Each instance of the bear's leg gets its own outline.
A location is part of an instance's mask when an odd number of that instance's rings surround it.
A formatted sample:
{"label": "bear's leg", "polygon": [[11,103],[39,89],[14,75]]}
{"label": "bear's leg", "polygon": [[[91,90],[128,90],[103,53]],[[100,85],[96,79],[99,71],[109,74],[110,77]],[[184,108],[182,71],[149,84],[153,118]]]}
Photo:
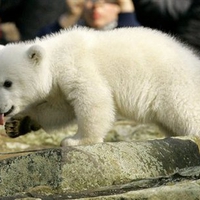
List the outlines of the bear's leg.
{"label": "bear's leg", "polygon": [[12,118],[6,122],[5,127],[6,134],[10,137],[14,138],[19,136],[22,135],[26,134],[32,131],[36,131],[40,129],[41,128],[39,124],[38,124],[34,121],[28,116],[24,116],[26,117],[16,118]]}
{"label": "bear's leg", "polygon": [[[88,111],[85,113],[85,111],[80,108],[79,107],[80,110],[75,109],[77,113],[78,112],[81,112],[81,114],[77,116],[78,120],[78,130],[76,134],[74,136],[65,138],[61,143],[61,146],[67,146],[84,145],[98,143],[102,143],[106,134],[111,128],[115,119],[115,115],[113,109],[112,104],[108,105],[108,102],[103,103],[101,102],[98,106],[94,104],[94,107],[89,108],[88,106]],[[82,104],[86,107],[88,105],[84,104]]]}
{"label": "bear's leg", "polygon": [[162,124],[163,126],[167,128],[169,133],[173,133],[173,135],[181,135],[200,136],[200,99],[198,94],[194,92],[194,88],[187,87],[183,88],[172,95],[170,93],[162,99],[162,103],[161,103],[157,105],[156,114],[158,122]]}
{"label": "bear's leg", "polygon": [[78,126],[78,130],[76,134],[72,137],[67,138],[62,141],[61,146],[65,146],[82,145],[86,144],[99,143],[103,142],[104,137],[111,128],[115,119],[115,113],[113,99],[109,88],[105,86],[103,82],[97,82],[94,79],[92,83],[86,83],[89,85],[81,84],[80,88],[73,89],[68,98],[68,100],[71,100],[77,119]]}

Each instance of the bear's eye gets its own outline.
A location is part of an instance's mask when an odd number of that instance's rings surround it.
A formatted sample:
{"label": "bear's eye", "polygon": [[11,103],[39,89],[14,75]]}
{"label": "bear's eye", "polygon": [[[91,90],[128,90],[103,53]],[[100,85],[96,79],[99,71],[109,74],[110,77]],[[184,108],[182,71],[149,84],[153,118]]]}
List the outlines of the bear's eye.
{"label": "bear's eye", "polygon": [[7,81],[4,82],[3,86],[6,88],[10,88],[12,86],[12,82],[7,80]]}

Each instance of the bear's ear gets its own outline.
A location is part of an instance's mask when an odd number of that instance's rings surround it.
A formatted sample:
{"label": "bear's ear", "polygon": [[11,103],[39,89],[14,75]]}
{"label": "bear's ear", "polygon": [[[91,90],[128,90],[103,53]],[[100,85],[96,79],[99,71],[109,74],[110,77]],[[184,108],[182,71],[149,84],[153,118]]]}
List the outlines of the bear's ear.
{"label": "bear's ear", "polygon": [[45,51],[41,46],[37,45],[34,45],[29,48],[27,54],[28,52],[28,56],[30,60],[31,59],[34,63],[41,63],[39,62],[43,59],[45,52]]}
{"label": "bear's ear", "polygon": [[0,45],[0,50],[2,50],[5,46],[4,45]]}

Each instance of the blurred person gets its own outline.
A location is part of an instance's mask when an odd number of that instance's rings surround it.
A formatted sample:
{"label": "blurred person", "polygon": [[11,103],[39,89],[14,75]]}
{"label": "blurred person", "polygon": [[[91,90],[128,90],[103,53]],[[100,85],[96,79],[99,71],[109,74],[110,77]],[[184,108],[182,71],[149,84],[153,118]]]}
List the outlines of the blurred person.
{"label": "blurred person", "polygon": [[104,30],[116,28],[125,27],[139,26],[139,23],[136,18],[135,12],[134,5],[131,0],[66,0],[66,12],[62,15],[54,23],[47,26],[43,28],[38,32],[37,36],[41,37],[48,34],[57,32],[62,29],[67,28],[74,25],[91,27],[92,28],[100,30]]}
{"label": "blurred person", "polygon": [[0,23],[0,44],[2,45],[6,45],[7,43],[16,42],[20,41],[20,35],[19,31],[14,23],[13,23],[7,22],[9,23]]}
{"label": "blurred person", "polygon": [[40,28],[52,22],[63,13],[65,12],[65,0],[1,0],[0,3],[0,15],[1,23],[5,23],[10,22],[14,23],[20,35],[20,40],[24,41],[25,40],[29,40],[34,38]]}
{"label": "blurred person", "polygon": [[83,12],[83,24],[89,27],[91,27],[97,29],[106,29],[110,26],[114,28],[117,27],[129,26],[133,26],[137,25],[137,21],[133,18],[134,7],[133,3],[129,0],[96,0],[98,1],[92,0],[86,0]]}
{"label": "blurred person", "polygon": [[183,42],[189,45],[200,55],[200,0],[133,0],[135,7],[137,17],[141,24],[142,25],[148,27],[155,28],[167,33],[173,35],[178,38]]}

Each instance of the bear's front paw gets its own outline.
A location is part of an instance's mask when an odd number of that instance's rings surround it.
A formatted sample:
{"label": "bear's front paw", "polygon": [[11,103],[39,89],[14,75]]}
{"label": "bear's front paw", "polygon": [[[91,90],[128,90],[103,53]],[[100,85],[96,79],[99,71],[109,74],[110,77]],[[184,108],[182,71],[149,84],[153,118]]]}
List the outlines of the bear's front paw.
{"label": "bear's front paw", "polygon": [[32,130],[35,131],[39,130],[41,128],[34,120],[33,122],[29,116],[27,116],[22,118],[16,119],[12,118],[6,122],[5,127],[6,134],[10,137],[14,138],[27,133],[31,132]]}
{"label": "bear's front paw", "polygon": [[63,139],[61,143],[62,148],[63,147],[68,146],[74,146],[81,145],[81,144],[80,140],[75,139],[72,137],[68,137],[64,139]]}
{"label": "bear's front paw", "polygon": [[20,125],[20,121],[19,120],[11,119],[9,120],[5,123],[5,128],[6,134],[10,137],[14,138],[20,136],[19,129]]}
{"label": "bear's front paw", "polygon": [[73,137],[68,137],[64,138],[61,142],[61,145],[62,147],[69,146],[85,145],[89,145],[97,143],[102,143],[103,141],[103,139],[101,138],[81,138],[81,139],[76,136],[76,135]]}

